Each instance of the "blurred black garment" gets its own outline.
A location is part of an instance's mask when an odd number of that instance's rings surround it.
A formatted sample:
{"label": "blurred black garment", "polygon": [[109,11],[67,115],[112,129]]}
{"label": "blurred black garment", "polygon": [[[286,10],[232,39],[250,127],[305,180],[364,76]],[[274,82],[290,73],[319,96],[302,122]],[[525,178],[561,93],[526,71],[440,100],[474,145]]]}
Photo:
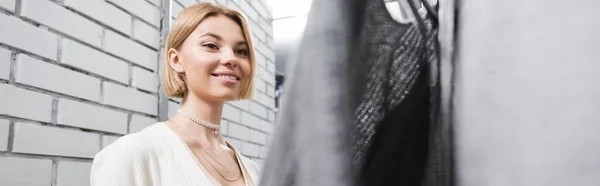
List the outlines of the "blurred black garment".
{"label": "blurred black garment", "polygon": [[439,106],[439,82],[437,40],[437,19],[429,14],[417,24],[400,24],[392,19],[382,0],[313,0],[305,32],[294,63],[287,72],[290,73],[278,119],[278,127],[265,164],[261,185],[270,186],[293,185],[325,185],[329,186],[368,185],[418,185],[451,186],[451,154],[447,151],[451,144],[449,130],[441,130]]}
{"label": "blurred black garment", "polygon": [[[354,165],[360,181],[363,185],[451,185],[451,154],[444,150],[449,149],[451,144],[449,131],[442,131],[440,124],[439,101],[440,97],[438,45],[437,40],[437,21],[435,7],[429,6],[431,12],[426,15],[424,20],[418,15],[412,16],[418,19],[415,24],[402,24],[394,21],[388,12],[383,1],[373,0],[367,6],[365,21],[361,31],[362,46],[366,52],[361,56],[367,64],[369,70],[364,72],[366,83],[361,100],[356,112],[356,125],[352,134],[353,139]],[[410,2],[411,8],[415,13],[417,5]]]}

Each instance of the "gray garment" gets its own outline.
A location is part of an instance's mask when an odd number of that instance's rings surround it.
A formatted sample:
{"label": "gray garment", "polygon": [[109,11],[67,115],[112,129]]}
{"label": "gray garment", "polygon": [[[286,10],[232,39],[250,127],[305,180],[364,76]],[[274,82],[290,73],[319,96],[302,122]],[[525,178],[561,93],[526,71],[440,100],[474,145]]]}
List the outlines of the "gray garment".
{"label": "gray garment", "polygon": [[290,59],[297,60],[289,66],[282,104],[277,121],[278,125],[262,175],[260,186],[316,185],[331,186],[351,186],[350,166],[349,127],[353,122],[356,105],[355,101],[349,98],[355,97],[354,87],[350,83],[354,78],[353,74],[356,69],[355,60],[349,59],[356,44],[354,38],[358,29],[358,23],[353,20],[361,14],[355,10],[364,3],[358,0],[313,0],[311,9],[302,41],[299,47],[300,54]]}
{"label": "gray garment", "polygon": [[459,6],[456,66],[456,83],[454,92],[457,153],[458,186],[600,186],[600,46],[600,11],[600,0],[573,0],[569,1],[551,0],[506,0],[498,1],[462,0]]}

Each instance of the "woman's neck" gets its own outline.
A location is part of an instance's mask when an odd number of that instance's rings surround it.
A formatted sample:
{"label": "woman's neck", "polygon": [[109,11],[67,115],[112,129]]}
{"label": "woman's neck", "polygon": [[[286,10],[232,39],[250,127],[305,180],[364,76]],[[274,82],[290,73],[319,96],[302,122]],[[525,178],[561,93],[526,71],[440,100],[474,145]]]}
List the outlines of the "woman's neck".
{"label": "woman's neck", "polygon": [[[190,95],[185,96],[181,105],[181,109],[189,114],[193,117],[216,125],[220,125],[224,102],[220,101],[212,101],[198,98],[198,96]],[[171,120],[189,135],[197,140],[201,143],[208,143],[212,148],[217,148],[224,143],[220,130],[217,135],[214,135],[214,130],[196,123],[181,114],[176,114]]]}

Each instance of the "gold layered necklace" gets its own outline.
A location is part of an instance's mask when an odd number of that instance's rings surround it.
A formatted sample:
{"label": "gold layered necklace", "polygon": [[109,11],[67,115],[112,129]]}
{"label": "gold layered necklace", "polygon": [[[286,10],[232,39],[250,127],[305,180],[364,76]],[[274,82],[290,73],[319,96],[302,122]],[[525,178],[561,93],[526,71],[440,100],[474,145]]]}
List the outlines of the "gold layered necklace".
{"label": "gold layered necklace", "polygon": [[[219,161],[209,152],[202,146],[198,139],[188,134],[182,129],[180,127],[176,122],[171,121],[177,128],[182,133],[189,138],[191,138],[193,143],[199,146],[206,156],[202,156],[205,161],[212,167],[216,170],[219,175],[224,179],[231,182],[237,181],[241,177],[241,173],[239,172],[238,171],[237,166],[235,160],[233,162],[227,163],[227,165],[224,164]],[[215,162],[219,165],[216,165],[211,161],[208,159],[207,156]],[[212,153],[215,153],[214,149]]]}

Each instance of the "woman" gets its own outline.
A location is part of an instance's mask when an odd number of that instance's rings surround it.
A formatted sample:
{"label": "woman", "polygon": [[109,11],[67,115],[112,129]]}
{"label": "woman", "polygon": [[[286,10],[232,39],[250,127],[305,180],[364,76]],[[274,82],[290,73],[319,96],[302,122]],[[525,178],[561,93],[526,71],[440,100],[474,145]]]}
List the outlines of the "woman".
{"label": "woman", "polygon": [[140,132],[124,136],[98,153],[93,162],[91,173],[91,186],[116,186],[120,185],[135,186],[153,186],[256,185],[259,173],[257,164],[239,154],[236,149],[224,140],[219,131],[223,105],[225,101],[251,98],[255,61],[253,48],[247,23],[243,16],[237,11],[207,3],[200,3],[184,10],[176,19],[169,35],[165,49],[166,57],[163,67],[162,81],[164,90],[169,97],[184,98],[177,115],[164,122],[160,122],[146,128]]}

